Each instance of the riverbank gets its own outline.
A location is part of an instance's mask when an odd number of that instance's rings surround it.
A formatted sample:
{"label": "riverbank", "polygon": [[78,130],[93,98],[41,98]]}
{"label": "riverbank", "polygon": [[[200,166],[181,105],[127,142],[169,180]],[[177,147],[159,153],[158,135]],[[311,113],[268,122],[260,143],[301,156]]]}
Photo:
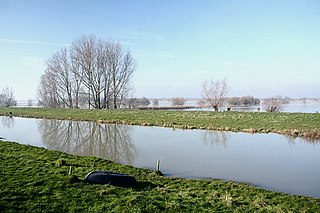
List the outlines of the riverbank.
{"label": "riverbank", "polygon": [[174,128],[189,129],[200,129],[226,131],[258,133],[275,133],[287,135],[291,137],[301,137],[312,140],[320,140],[320,114],[316,113],[277,113],[255,112],[214,112],[192,111],[176,111],[154,110],[95,110],[73,109],[55,109],[33,108],[0,108],[0,115],[8,115],[24,117],[41,118],[69,120],[94,121],[102,123],[113,123],[133,125],[154,126],[158,126]]}
{"label": "riverbank", "polygon": [[[118,212],[193,212],[210,211],[231,212],[235,211],[246,212],[266,211],[271,212],[320,212],[320,199],[294,195],[290,195],[263,190],[247,184],[218,180],[193,180],[170,177],[157,176],[154,171],[135,168],[130,166],[117,164],[112,162],[94,157],[82,157],[25,145],[9,142],[0,142],[0,212],[72,212],[76,211],[99,212],[113,211]],[[86,174],[94,170],[104,170],[129,174],[135,176],[137,183],[133,188],[125,188],[108,185],[91,185],[82,181]],[[70,166],[72,167],[73,173],[69,175]]]}

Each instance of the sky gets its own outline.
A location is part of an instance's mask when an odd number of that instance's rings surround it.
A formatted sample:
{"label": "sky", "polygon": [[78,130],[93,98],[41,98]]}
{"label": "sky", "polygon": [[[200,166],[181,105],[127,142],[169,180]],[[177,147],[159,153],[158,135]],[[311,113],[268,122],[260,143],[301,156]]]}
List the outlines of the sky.
{"label": "sky", "polygon": [[84,35],[95,35],[103,39],[117,41],[126,49],[131,51],[137,63],[137,68],[132,79],[135,97],[160,98],[171,97],[201,98],[202,83],[207,80],[227,78],[230,89],[228,96],[250,96],[265,98],[280,95],[294,98],[305,97],[320,97],[320,0],[314,0],[185,0],[94,0],[57,0],[53,1],[33,0],[0,0],[0,89],[8,86],[13,89],[17,100],[36,99],[40,78],[46,67],[46,60],[62,48],[67,47],[75,40]]}

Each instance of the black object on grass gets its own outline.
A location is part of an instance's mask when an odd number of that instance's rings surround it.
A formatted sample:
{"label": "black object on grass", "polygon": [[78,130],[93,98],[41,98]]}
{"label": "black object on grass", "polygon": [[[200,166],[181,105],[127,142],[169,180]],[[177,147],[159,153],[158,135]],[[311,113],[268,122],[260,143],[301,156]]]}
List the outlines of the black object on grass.
{"label": "black object on grass", "polygon": [[130,175],[119,173],[104,171],[93,171],[89,173],[88,173],[85,178],[84,181],[89,183],[96,184],[107,184],[124,187],[130,187],[134,186],[136,182],[135,177]]}

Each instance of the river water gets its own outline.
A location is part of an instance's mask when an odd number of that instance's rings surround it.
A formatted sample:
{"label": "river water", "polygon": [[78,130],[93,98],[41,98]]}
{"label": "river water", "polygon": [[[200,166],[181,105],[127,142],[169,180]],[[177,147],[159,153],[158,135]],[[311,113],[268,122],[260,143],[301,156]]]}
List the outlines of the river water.
{"label": "river water", "polygon": [[188,178],[215,178],[245,182],[262,188],[294,194],[301,194],[320,198],[320,142],[314,141],[313,142],[299,138],[292,139],[279,134],[256,134],[195,130],[185,130],[156,127],[147,127],[110,124],[100,124],[93,122],[86,122],[70,121],[0,117],[0,136],[7,140],[46,148],[50,150],[56,150],[77,155],[96,156],[123,164],[127,164],[142,168],[156,169],[156,161],[160,160],[160,170],[166,175]]}

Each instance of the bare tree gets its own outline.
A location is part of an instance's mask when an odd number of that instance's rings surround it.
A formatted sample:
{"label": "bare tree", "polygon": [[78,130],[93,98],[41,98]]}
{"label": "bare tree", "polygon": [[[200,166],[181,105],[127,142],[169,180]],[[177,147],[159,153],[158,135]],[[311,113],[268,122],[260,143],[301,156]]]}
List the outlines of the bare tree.
{"label": "bare tree", "polygon": [[33,101],[30,97],[30,99],[28,99],[27,104],[30,108],[31,107],[33,106]]}
{"label": "bare tree", "polygon": [[68,50],[64,48],[65,49],[62,49],[58,52],[53,55],[47,62],[47,67],[46,72],[50,75],[52,76],[52,80],[55,82],[56,86],[56,94],[59,98],[62,103],[69,108],[73,108],[73,104],[72,87],[73,82],[70,75],[71,74],[70,69],[70,64],[68,56]]}
{"label": "bare tree", "polygon": [[74,105],[74,108],[79,108],[81,103],[84,102],[85,102],[85,95],[83,91],[82,93],[82,86],[83,84],[80,66],[80,64],[71,56],[75,55],[73,53],[73,49],[70,49],[69,55],[70,65],[70,76],[72,83],[71,87],[72,89],[72,93]]}
{"label": "bare tree", "polygon": [[177,98],[172,98],[171,101],[172,106],[183,106],[185,103],[186,101],[187,100],[182,97],[175,97]]}
{"label": "bare tree", "polygon": [[228,86],[226,78],[225,78],[221,80],[215,80],[211,79],[210,81],[205,81],[202,86],[202,95],[206,104],[213,108],[216,111],[218,111],[218,107],[222,106],[222,105],[229,90],[229,86]]}
{"label": "bare tree", "polygon": [[160,106],[159,105],[159,99],[153,99],[152,101],[152,105],[156,107]]}
{"label": "bare tree", "polygon": [[73,55],[71,56],[74,62],[79,65],[80,69],[80,78],[83,84],[86,89],[85,92],[87,96],[89,107],[91,106],[95,108],[101,108],[101,104],[100,95],[102,91],[102,77],[103,73],[99,71],[97,65],[98,61],[97,56],[97,40],[95,36],[84,36],[74,41],[71,47],[72,51],[71,51]]}
{"label": "bare tree", "polygon": [[52,107],[61,107],[78,108],[83,97],[86,97],[89,106],[97,109],[104,108],[119,108],[119,107],[131,88],[130,81],[135,70],[135,62],[130,52],[123,50],[120,44],[110,41],[106,41],[99,39],[92,35],[84,36],[74,41],[69,49],[62,49],[52,56],[47,63],[47,68],[44,75],[42,76],[39,88],[39,94],[41,105]]}
{"label": "bare tree", "polygon": [[141,97],[143,98],[127,98],[124,103],[124,105],[128,107],[130,109],[136,108],[139,107],[145,107],[150,105],[150,100],[145,97]]}
{"label": "bare tree", "polygon": [[263,103],[264,109],[268,112],[280,112],[282,110],[283,106],[284,103],[282,98],[280,97],[273,97],[271,98],[265,99]]}
{"label": "bare tree", "polygon": [[7,87],[3,88],[0,94],[0,107],[6,107],[15,106],[17,103],[14,96],[14,92],[13,89],[9,88],[10,87]]}
{"label": "bare tree", "polygon": [[57,93],[57,84],[54,77],[52,73],[46,71],[45,74],[42,75],[40,79],[40,84],[38,88],[38,96],[39,98],[38,105],[43,106],[49,108],[58,108],[62,107],[62,105],[59,97]]}
{"label": "bare tree", "polygon": [[252,106],[259,105],[260,103],[260,99],[252,97],[253,96],[246,96],[242,97],[233,97],[229,98],[226,100],[229,105],[234,106]]}
{"label": "bare tree", "polygon": [[130,85],[129,82],[136,68],[136,66],[132,56],[129,51],[124,52],[121,47],[119,43],[114,43],[110,42],[108,46],[108,57],[107,61],[109,77],[110,77],[112,97],[113,107],[115,109],[119,107],[123,99],[127,96],[130,89]]}

